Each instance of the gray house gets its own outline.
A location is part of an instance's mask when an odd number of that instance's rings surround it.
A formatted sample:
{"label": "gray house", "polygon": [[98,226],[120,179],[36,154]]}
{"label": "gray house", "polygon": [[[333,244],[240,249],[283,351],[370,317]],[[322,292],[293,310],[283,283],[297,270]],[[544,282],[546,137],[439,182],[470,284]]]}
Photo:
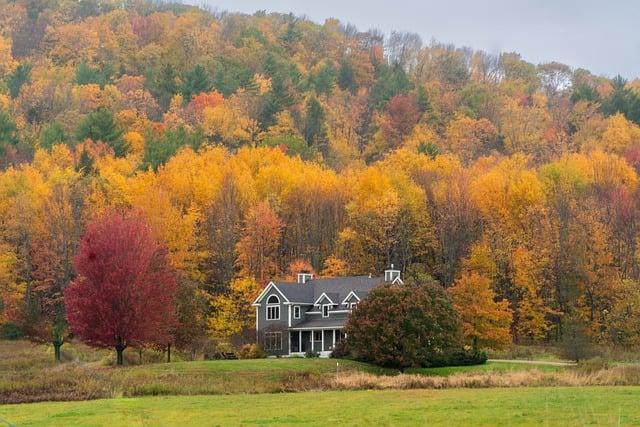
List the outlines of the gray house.
{"label": "gray house", "polygon": [[311,350],[325,357],[329,356],[335,344],[346,338],[343,329],[348,316],[373,288],[384,283],[402,283],[399,270],[394,270],[392,265],[390,269],[384,271],[384,276],[375,277],[367,276],[357,276],[314,279],[313,275],[308,273],[298,273],[296,282],[281,282],[271,281],[253,303],[256,308],[256,324],[257,340],[269,355],[285,356],[302,355]]}

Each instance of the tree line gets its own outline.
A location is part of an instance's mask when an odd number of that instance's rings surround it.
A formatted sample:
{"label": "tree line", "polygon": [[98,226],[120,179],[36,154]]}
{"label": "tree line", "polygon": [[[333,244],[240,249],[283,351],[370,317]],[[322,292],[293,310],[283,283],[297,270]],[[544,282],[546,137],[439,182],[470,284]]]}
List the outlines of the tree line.
{"label": "tree line", "polygon": [[416,35],[396,33],[387,38],[374,31],[363,32],[332,19],[320,25],[291,15],[216,13],[181,5],[140,1],[120,2],[90,0],[50,2],[0,1],[0,321],[5,335],[24,335],[58,343],[68,334],[64,301],[65,289],[80,276],[74,261],[87,226],[111,211],[139,213],[176,271],[175,313],[177,326],[169,332],[176,347],[197,348],[206,337],[235,342],[249,341],[254,312],[249,304],[268,279],[290,277],[303,268],[322,276],[378,273],[392,262],[409,278],[433,277],[446,289],[461,316],[467,342],[488,346],[561,340],[564,334],[579,331],[593,342],[630,347],[638,345],[640,270],[638,263],[638,168],[640,164],[640,85],[620,78],[609,79],[557,63],[533,65],[513,53],[494,55],[438,43],[424,44]]}

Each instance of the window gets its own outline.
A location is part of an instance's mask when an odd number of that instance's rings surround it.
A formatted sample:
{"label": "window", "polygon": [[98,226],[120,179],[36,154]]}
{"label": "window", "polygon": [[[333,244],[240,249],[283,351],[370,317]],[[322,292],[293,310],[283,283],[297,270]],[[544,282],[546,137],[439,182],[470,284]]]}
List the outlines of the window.
{"label": "window", "polygon": [[356,308],[358,303],[356,302],[352,303],[350,303],[350,309],[352,309],[352,310]]}
{"label": "window", "polygon": [[293,309],[293,315],[294,319],[300,319],[301,315],[300,310],[300,306],[294,306]]}
{"label": "window", "polygon": [[330,305],[328,304],[322,306],[322,317],[328,317],[329,315],[329,313]]}
{"label": "window", "polygon": [[279,298],[275,295],[271,295],[267,301],[267,305],[266,320],[280,320],[280,302]]}
{"label": "window", "polygon": [[264,349],[273,351],[276,350],[282,350],[282,332],[265,332],[264,339]]}
{"label": "window", "polygon": [[322,331],[313,331],[314,341],[322,341]]}

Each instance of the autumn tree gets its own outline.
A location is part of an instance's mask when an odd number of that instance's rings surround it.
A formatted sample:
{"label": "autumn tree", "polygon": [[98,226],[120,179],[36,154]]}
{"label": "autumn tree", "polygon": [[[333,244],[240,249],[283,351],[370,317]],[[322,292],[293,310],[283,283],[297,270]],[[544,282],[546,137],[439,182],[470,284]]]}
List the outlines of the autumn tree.
{"label": "autumn tree", "polygon": [[455,308],[461,316],[464,339],[476,349],[481,347],[499,348],[511,343],[511,335],[510,331],[512,316],[508,300],[495,301],[495,294],[491,287],[491,282],[488,278],[475,273],[462,275],[448,290]]}
{"label": "autumn tree", "polygon": [[242,232],[242,236],[236,246],[238,256],[237,263],[240,269],[240,275],[246,277],[254,277],[259,283],[263,283],[268,279],[276,275],[279,269],[277,262],[277,251],[283,227],[283,223],[267,202],[261,202],[250,210],[247,214]]}
{"label": "autumn tree", "polygon": [[156,242],[149,227],[139,214],[110,212],[88,223],[74,263],[79,277],[65,291],[65,306],[71,331],[81,339],[91,345],[116,349],[118,366],[123,364],[123,351],[128,347],[168,342],[175,312],[174,303],[176,291],[175,273],[168,262],[166,249]]}
{"label": "autumn tree", "polygon": [[225,341],[230,340],[235,337],[237,344],[244,344],[251,341],[255,338],[254,334],[247,332],[253,332],[255,328],[255,309],[251,305],[257,297],[262,289],[256,280],[249,278],[238,278],[231,281],[228,292],[215,296],[210,299],[211,308],[213,313],[209,320],[209,331],[212,337],[216,339]]}

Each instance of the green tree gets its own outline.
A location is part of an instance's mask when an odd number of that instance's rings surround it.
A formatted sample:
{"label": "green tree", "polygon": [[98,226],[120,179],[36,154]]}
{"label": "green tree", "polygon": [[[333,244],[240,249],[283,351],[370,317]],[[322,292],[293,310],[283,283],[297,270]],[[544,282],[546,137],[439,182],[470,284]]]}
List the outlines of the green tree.
{"label": "green tree", "polygon": [[42,130],[41,137],[41,147],[50,150],[54,145],[61,144],[65,143],[65,135],[64,130],[61,124],[57,122],[52,122]]}
{"label": "green tree", "polygon": [[165,163],[183,146],[190,146],[195,149],[199,148],[203,138],[201,134],[188,132],[182,125],[174,129],[168,129],[160,136],[151,132],[146,135],[146,141],[143,162],[143,168],[151,167],[154,171],[161,165]]}
{"label": "green tree", "polygon": [[352,354],[358,359],[381,366],[403,369],[409,367],[425,367],[441,364],[462,348],[461,322],[443,288],[434,282],[391,285],[387,284],[374,289],[358,306],[350,315],[344,330],[348,337],[347,345]]}
{"label": "green tree", "polygon": [[183,94],[185,103],[186,102],[190,101],[193,96],[203,92],[209,92],[213,86],[205,69],[202,65],[197,65],[185,75],[183,83],[181,87],[181,93]]}
{"label": "green tree", "polygon": [[154,94],[158,97],[160,106],[163,112],[167,110],[173,97],[178,91],[178,86],[176,82],[176,74],[172,65],[169,62],[162,67],[159,74],[155,80],[155,87]]}
{"label": "green tree", "polygon": [[10,97],[15,98],[19,95],[20,89],[24,84],[30,82],[31,72],[32,67],[31,64],[23,63],[18,66],[9,77],[7,81],[7,85],[9,89]]}
{"label": "green tree", "polygon": [[354,95],[357,89],[357,83],[355,77],[355,72],[353,66],[349,60],[345,58],[343,58],[340,64],[340,68],[338,74],[338,86],[343,90],[347,90]]}
{"label": "green tree", "polygon": [[609,97],[603,100],[601,107],[601,111],[608,116],[618,113],[622,113],[627,119],[639,124],[640,124],[640,96],[636,95],[633,91],[626,87],[627,83],[625,79],[618,75],[612,81],[613,91]]}
{"label": "green tree", "polygon": [[306,112],[303,135],[308,145],[324,152],[326,141],[325,118],[325,111],[318,99],[312,96],[307,100],[306,107]]}
{"label": "green tree", "polygon": [[408,78],[403,68],[398,65],[389,66],[385,64],[378,78],[371,89],[371,96],[374,106],[378,109],[384,108],[388,100],[399,94],[405,93],[412,89],[413,85]]}
{"label": "green tree", "polygon": [[101,141],[107,144],[113,149],[116,156],[121,157],[125,156],[128,152],[128,144],[122,136],[123,132],[116,123],[113,114],[107,109],[101,108],[88,114],[79,125],[76,132],[76,137],[79,142],[89,139],[96,141]]}
{"label": "green tree", "polygon": [[15,145],[17,142],[15,134],[16,126],[10,115],[4,110],[0,109],[0,153],[3,153],[9,145],[10,146]]}

